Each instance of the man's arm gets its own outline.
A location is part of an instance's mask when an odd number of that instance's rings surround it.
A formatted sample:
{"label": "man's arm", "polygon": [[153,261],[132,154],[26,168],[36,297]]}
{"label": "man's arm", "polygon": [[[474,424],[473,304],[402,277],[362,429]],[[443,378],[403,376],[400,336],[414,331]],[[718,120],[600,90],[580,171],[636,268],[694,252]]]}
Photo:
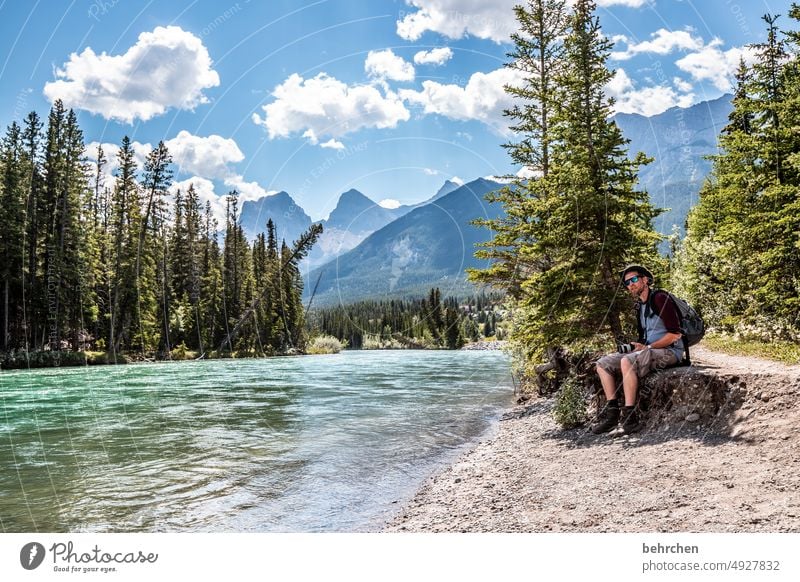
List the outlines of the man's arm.
{"label": "man's arm", "polygon": [[642,350],[647,348],[656,349],[666,348],[678,340],[682,334],[678,333],[666,333],[662,338],[648,345],[638,342],[631,342],[635,350]]}

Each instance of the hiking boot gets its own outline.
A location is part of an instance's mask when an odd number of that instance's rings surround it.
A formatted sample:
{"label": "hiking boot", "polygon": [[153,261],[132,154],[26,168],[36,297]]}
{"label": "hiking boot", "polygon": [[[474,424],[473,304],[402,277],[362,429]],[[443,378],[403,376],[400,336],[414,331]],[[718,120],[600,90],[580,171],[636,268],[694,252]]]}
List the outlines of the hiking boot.
{"label": "hiking boot", "polygon": [[641,421],[638,411],[634,408],[625,407],[622,411],[622,415],[621,422],[624,434],[630,434],[636,432],[642,429],[644,425]]}
{"label": "hiking boot", "polygon": [[591,431],[595,434],[599,434],[611,431],[613,429],[617,426],[620,416],[620,411],[619,407],[614,407],[606,406],[597,418],[596,422],[592,424]]}

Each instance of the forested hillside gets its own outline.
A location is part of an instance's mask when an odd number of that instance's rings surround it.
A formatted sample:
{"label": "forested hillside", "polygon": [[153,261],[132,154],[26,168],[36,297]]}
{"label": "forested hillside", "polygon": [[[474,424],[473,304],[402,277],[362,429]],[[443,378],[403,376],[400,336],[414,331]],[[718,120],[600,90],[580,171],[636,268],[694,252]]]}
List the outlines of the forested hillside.
{"label": "forested hillside", "polygon": [[346,343],[347,347],[360,349],[399,348],[437,348],[456,349],[461,347],[467,342],[475,342],[486,338],[505,339],[505,330],[497,325],[503,321],[505,313],[501,306],[502,296],[481,294],[463,299],[452,297],[442,298],[440,289],[431,289],[426,299],[373,301],[363,301],[341,306],[313,310],[309,315],[309,323],[314,332],[332,336]]}

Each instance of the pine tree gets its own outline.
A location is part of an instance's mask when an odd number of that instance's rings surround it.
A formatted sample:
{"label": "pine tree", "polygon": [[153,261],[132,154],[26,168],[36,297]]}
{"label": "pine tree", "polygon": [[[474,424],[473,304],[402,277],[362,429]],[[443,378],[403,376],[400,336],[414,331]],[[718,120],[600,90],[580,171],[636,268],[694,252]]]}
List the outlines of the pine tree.
{"label": "pine tree", "polygon": [[476,254],[477,258],[492,261],[487,269],[469,271],[470,279],[506,290],[514,299],[522,296],[521,282],[534,271],[545,269],[546,257],[531,258],[518,251],[531,243],[529,225],[531,217],[528,201],[540,195],[535,177],[547,177],[550,169],[550,154],[553,138],[551,126],[553,117],[558,107],[555,84],[564,65],[564,51],[563,40],[567,24],[566,6],[564,0],[528,0],[527,6],[519,5],[514,8],[520,30],[512,34],[515,49],[507,55],[511,60],[505,65],[519,73],[520,83],[507,86],[506,91],[515,98],[515,105],[503,113],[510,121],[510,128],[520,139],[504,145],[513,162],[522,168],[522,176],[513,176],[511,184],[485,196],[489,202],[503,204],[505,215],[496,219],[476,219],[473,224],[493,230],[493,240],[479,245],[481,249]]}
{"label": "pine tree", "polygon": [[18,335],[17,329],[20,324],[21,307],[20,303],[23,271],[25,198],[26,191],[23,172],[23,146],[21,129],[16,122],[12,122],[8,129],[0,147],[0,227],[0,254],[3,258],[0,273],[2,288],[2,340],[0,344],[4,350],[10,349],[14,343],[14,335]]}
{"label": "pine tree", "polygon": [[111,245],[109,228],[110,224],[110,192],[105,183],[105,168],[108,161],[102,146],[97,146],[92,189],[86,209],[87,217],[87,242],[86,257],[89,262],[87,283],[96,306],[90,317],[93,322],[93,336],[98,347],[105,347],[110,333],[109,325],[112,301],[111,290]]}
{"label": "pine tree", "polygon": [[452,350],[459,349],[465,344],[465,340],[461,331],[461,327],[459,324],[458,310],[450,307],[447,307],[444,312],[444,324],[445,328],[444,332],[445,338],[445,343],[447,348]]}
{"label": "pine tree", "polygon": [[171,167],[172,159],[162,140],[148,155],[143,168],[142,187],[144,213],[138,235],[136,258],[136,281],[139,346],[143,353],[152,348],[156,342],[155,337],[159,335],[158,345],[168,353],[171,348],[169,338],[169,325],[170,313],[167,264],[167,236],[164,228],[165,220],[165,198],[172,179]]}
{"label": "pine tree", "polygon": [[[658,269],[656,246],[659,238],[652,227],[652,219],[659,213],[650,205],[647,193],[634,190],[638,167],[647,161],[642,154],[630,161],[627,156],[627,142],[611,118],[613,102],[604,95],[604,87],[614,74],[605,66],[612,45],[601,33],[593,1],[578,0],[568,20],[561,65],[556,69],[550,100],[559,104],[550,120],[547,174],[526,181],[525,213],[528,217],[521,242],[512,247],[530,268],[520,290],[521,322],[516,328],[514,338],[523,345],[530,358],[538,359],[547,347],[568,345],[574,349],[593,344],[608,336],[621,337],[623,332],[620,316],[624,303],[617,298],[620,290],[618,271],[626,262],[643,261]],[[540,147],[522,138],[520,145],[523,156],[527,147]]]}
{"label": "pine tree", "polygon": [[41,132],[43,125],[37,113],[32,111],[26,118],[23,132],[24,154],[24,169],[26,184],[26,201],[24,250],[25,278],[23,289],[23,323],[24,345],[27,349],[39,347],[39,327],[44,315],[43,304],[43,288],[39,270],[39,245],[41,229],[41,216],[38,212],[43,184],[43,177],[41,163]]}
{"label": "pine tree", "polygon": [[[737,73],[737,84],[730,121],[719,137],[720,154],[712,157],[713,167],[711,176],[700,192],[700,200],[687,219],[687,234],[677,260],[680,291],[700,308],[711,325],[729,331],[753,324],[758,328],[776,330],[772,335],[790,338],[800,327],[800,247],[798,243],[800,220],[798,193],[800,166],[797,162],[800,137],[794,129],[800,124],[798,78],[799,55],[790,32],[788,45],[779,35],[775,16],[765,15],[764,20],[767,26],[766,42],[755,45],[756,60],[750,69],[741,64]],[[787,46],[795,46],[793,54],[787,52]]]}
{"label": "pine tree", "polygon": [[119,167],[117,171],[111,202],[111,217],[110,238],[113,244],[112,253],[112,272],[111,281],[112,301],[110,317],[110,330],[109,345],[114,356],[124,348],[131,348],[133,340],[133,324],[138,307],[137,294],[137,245],[142,224],[141,203],[134,152],[130,139],[125,135],[117,155]]}
{"label": "pine tree", "polygon": [[303,351],[305,342],[303,335],[305,320],[302,302],[303,282],[299,267],[299,263],[306,257],[324,230],[321,224],[317,223],[308,228],[290,248],[284,242],[280,255],[280,269],[278,275],[281,286],[280,306],[279,311],[284,324],[286,334],[285,340],[287,347]]}
{"label": "pine tree", "polygon": [[62,304],[67,327],[70,333],[70,344],[76,351],[85,347],[80,339],[85,332],[87,318],[94,318],[96,311],[96,301],[92,291],[93,273],[89,272],[94,266],[89,254],[91,226],[89,221],[84,220],[86,201],[91,195],[87,179],[87,169],[84,163],[84,155],[85,149],[82,131],[78,125],[76,113],[70,109],[67,113],[64,128],[64,178],[65,182],[58,214],[59,246],[59,258],[61,265]]}
{"label": "pine tree", "polygon": [[47,341],[51,350],[56,351],[61,350],[61,334],[63,326],[63,318],[61,300],[61,280],[62,268],[59,250],[59,202],[64,200],[64,194],[66,190],[64,148],[64,127],[66,113],[61,100],[56,100],[51,108],[48,118],[44,156],[44,189],[40,201],[39,213],[42,220],[42,247],[36,251],[41,252],[44,259],[44,269],[45,279],[43,287],[46,291],[43,308],[47,321]]}
{"label": "pine tree", "polygon": [[205,345],[210,348],[219,344],[224,336],[224,299],[222,279],[222,256],[217,237],[218,224],[212,215],[210,202],[206,201],[204,213],[204,233],[202,239],[202,250],[200,286],[202,293],[199,297],[198,306],[198,324],[200,336],[200,342],[199,349],[205,354]]}

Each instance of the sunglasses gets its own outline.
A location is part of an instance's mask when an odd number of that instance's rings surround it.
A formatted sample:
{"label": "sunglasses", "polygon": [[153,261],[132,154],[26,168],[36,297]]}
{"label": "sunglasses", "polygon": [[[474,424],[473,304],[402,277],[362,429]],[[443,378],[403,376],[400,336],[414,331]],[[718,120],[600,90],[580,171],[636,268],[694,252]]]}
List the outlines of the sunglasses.
{"label": "sunglasses", "polygon": [[623,281],[624,286],[627,287],[634,283],[638,282],[641,278],[638,276],[635,276]]}

